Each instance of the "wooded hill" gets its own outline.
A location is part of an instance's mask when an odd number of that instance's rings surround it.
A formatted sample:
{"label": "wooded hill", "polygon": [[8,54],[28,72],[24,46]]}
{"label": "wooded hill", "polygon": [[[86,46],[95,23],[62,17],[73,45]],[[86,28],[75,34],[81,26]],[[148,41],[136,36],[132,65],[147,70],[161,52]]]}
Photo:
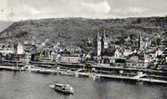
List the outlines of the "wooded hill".
{"label": "wooded hill", "polygon": [[[97,19],[77,18],[61,18],[55,19],[51,18],[51,19],[30,20],[16,22],[0,33],[0,40],[2,41],[6,41],[10,40],[14,42],[19,40],[20,41],[28,40],[28,41],[32,40],[40,42],[46,41],[44,40],[49,39],[50,42],[54,43],[58,41],[62,41],[66,44],[78,44],[82,42],[82,40],[87,40],[88,38],[92,39],[96,37],[97,33],[99,32],[101,33],[105,31],[108,36],[109,37],[114,39],[117,38],[127,38],[127,36],[132,35],[136,35],[136,36],[140,33],[145,37],[153,38],[156,36],[155,35],[159,34],[163,37],[167,36],[167,17],[148,17],[144,18],[135,18],[115,19]],[[166,35],[164,36],[161,35]]]}

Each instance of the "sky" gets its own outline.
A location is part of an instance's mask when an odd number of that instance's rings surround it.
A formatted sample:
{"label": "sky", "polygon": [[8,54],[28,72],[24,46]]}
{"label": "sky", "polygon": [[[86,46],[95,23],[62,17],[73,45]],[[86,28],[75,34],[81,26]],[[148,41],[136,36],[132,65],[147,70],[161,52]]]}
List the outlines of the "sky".
{"label": "sky", "polygon": [[167,0],[0,0],[0,21],[16,21],[30,19],[51,18],[77,17],[94,18],[118,18],[135,17],[139,17],[160,16],[166,16],[167,14]]}

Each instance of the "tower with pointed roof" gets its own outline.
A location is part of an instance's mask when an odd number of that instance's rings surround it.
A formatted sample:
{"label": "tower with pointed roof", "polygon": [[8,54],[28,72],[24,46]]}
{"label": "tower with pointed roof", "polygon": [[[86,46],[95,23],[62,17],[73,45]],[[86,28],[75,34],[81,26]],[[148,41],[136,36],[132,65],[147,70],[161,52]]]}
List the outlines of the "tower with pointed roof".
{"label": "tower with pointed roof", "polygon": [[102,44],[101,39],[102,39],[98,31],[97,38],[97,56],[101,56],[102,48]]}
{"label": "tower with pointed roof", "polygon": [[104,49],[107,49],[108,47],[108,43],[107,38],[104,30],[103,37]]}

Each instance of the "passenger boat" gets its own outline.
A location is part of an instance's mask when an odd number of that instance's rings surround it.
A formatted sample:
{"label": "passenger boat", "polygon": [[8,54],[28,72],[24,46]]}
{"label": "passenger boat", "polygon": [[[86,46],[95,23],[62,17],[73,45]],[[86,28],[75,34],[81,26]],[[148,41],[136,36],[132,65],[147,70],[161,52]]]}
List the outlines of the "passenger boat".
{"label": "passenger boat", "polygon": [[60,92],[64,94],[74,94],[74,90],[73,87],[68,84],[54,83],[56,84],[52,84],[48,86],[58,92]]}

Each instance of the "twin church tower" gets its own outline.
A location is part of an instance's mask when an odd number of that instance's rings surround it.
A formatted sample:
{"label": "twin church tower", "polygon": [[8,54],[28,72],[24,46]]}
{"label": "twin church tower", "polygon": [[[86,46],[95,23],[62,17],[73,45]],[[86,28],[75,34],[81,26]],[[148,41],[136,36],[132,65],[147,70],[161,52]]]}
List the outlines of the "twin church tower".
{"label": "twin church tower", "polygon": [[102,56],[103,53],[105,49],[107,49],[109,47],[108,42],[108,40],[106,36],[105,31],[104,32],[100,34],[98,31],[97,38],[97,55],[98,57]]}

